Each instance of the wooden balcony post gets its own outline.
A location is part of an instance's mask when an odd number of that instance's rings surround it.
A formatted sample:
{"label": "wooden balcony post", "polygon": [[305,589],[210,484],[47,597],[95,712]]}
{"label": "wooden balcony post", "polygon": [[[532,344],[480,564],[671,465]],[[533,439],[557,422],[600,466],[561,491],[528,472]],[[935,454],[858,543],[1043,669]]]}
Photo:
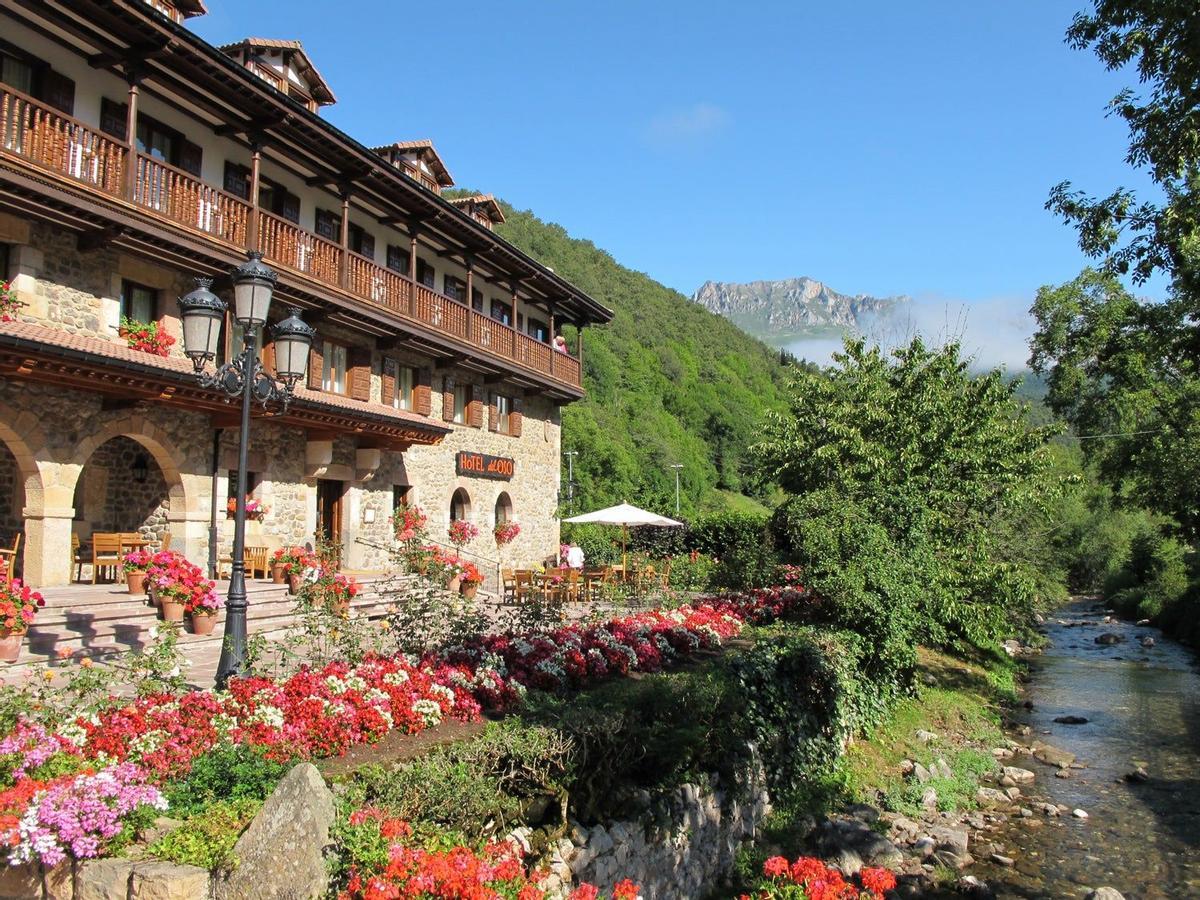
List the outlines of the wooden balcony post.
{"label": "wooden balcony post", "polygon": [[261,175],[261,141],[256,138],[252,143],[252,156],[250,194],[250,219],[247,231],[247,249],[253,251],[260,250],[259,221],[259,199]]}
{"label": "wooden balcony post", "polygon": [[577,324],[577,359],[580,367],[581,383],[582,381],[582,373],[584,354],[584,330],[585,326],[582,321]]}
{"label": "wooden balcony post", "polygon": [[518,341],[517,335],[521,333],[518,324],[518,298],[519,280],[514,280],[510,283],[511,295],[511,321],[512,327],[515,333],[513,339],[514,344],[512,354],[514,359],[517,357],[518,351],[517,345]]}
{"label": "wooden balcony post", "polygon": [[466,340],[472,343],[474,334],[473,317],[472,313],[474,309],[473,304],[473,261],[474,257],[470,254],[464,255],[464,261],[466,272],[466,303],[467,307],[466,324]]}
{"label": "wooden balcony post", "polygon": [[136,202],[137,192],[138,159],[137,146],[137,130],[139,87],[144,75],[136,68],[131,67],[127,72],[128,90],[126,132],[127,156],[125,198],[131,202]]}
{"label": "wooden balcony post", "polygon": [[350,193],[348,189],[344,189],[341,193],[341,216],[340,239],[341,252],[339,266],[339,285],[344,289],[348,289],[349,283],[349,249],[348,245],[349,233],[349,207]]}
{"label": "wooden balcony post", "polygon": [[409,291],[409,316],[416,319],[416,281],[418,236],[419,232],[415,220],[409,223],[410,244],[409,277],[410,282]]}
{"label": "wooden balcony post", "polygon": [[555,306],[552,303],[549,307],[550,356],[549,369],[549,374],[553,377],[555,369],[555,358],[557,351],[555,348],[556,326]]}

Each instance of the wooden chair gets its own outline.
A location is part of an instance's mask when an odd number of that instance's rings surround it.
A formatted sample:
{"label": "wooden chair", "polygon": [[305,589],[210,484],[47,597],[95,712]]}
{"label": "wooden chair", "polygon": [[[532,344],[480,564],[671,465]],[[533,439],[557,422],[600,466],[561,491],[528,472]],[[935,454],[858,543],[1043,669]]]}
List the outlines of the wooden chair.
{"label": "wooden chair", "polygon": [[533,573],[529,570],[517,570],[513,573],[514,583],[514,595],[517,602],[527,599],[532,595],[534,586],[533,577]]}
{"label": "wooden chair", "polygon": [[22,532],[17,532],[12,545],[11,549],[0,549],[0,566],[2,566],[2,572],[7,588],[11,588],[11,586],[14,576],[15,565],[22,536]]}
{"label": "wooden chair", "polygon": [[164,534],[161,540],[160,552],[164,552],[169,550],[171,544],[172,536],[171,532],[167,531]]}
{"label": "wooden chair", "polygon": [[502,569],[501,574],[502,602],[507,603],[516,603],[516,583],[515,574],[512,569]]}
{"label": "wooden chair", "polygon": [[605,588],[609,582],[611,575],[611,567],[599,567],[584,570],[583,600],[593,602],[601,599]]}
{"label": "wooden chair", "polygon": [[562,589],[565,599],[569,602],[575,602],[579,600],[581,592],[583,586],[582,582],[583,574],[581,569],[571,568],[567,568],[564,573],[564,580],[562,584]]}
{"label": "wooden chair", "polygon": [[245,569],[248,576],[252,578],[256,577],[269,578],[269,550],[266,546],[245,547]]}
{"label": "wooden chair", "polygon": [[88,562],[88,556],[83,550],[81,541],[78,534],[72,533],[71,551],[72,557],[72,581],[82,582],[83,578],[82,573],[82,566]]}
{"label": "wooden chair", "polygon": [[121,556],[122,546],[121,535],[117,533],[93,533],[92,538],[92,585],[96,584],[102,569],[112,569],[115,582],[121,569]]}

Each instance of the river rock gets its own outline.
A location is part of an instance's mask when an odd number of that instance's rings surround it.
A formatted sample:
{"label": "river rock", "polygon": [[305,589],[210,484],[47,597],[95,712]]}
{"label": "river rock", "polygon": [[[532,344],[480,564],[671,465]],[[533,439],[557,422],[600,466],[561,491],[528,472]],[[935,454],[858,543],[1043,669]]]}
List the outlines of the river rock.
{"label": "river rock", "polygon": [[1011,857],[998,853],[993,853],[990,858],[992,862],[1002,866],[1009,867],[1013,866],[1015,864],[1015,860]]}
{"label": "river rock", "polygon": [[1054,772],[1056,778],[1063,779],[1068,779],[1072,777],[1070,769],[1059,769]]}
{"label": "river rock", "polygon": [[1095,638],[1095,643],[1099,645],[1114,645],[1123,641],[1123,637],[1115,633],[1107,632],[1100,635]]}
{"label": "river rock", "polygon": [[946,761],[942,758],[938,758],[931,766],[931,772],[944,779],[949,779],[953,777],[953,773]]}
{"label": "river rock", "polygon": [[303,762],[293,768],[281,781],[235,846],[233,854],[239,865],[215,884],[214,900],[306,900],[323,896],[328,889],[329,876],[326,868],[325,851],[330,844],[330,829],[335,819],[334,798],[314,765]]}
{"label": "river rock", "polygon": [[931,856],[937,847],[935,840],[928,836],[923,836],[918,839],[911,845],[913,851],[923,858]]}
{"label": "river rock", "polygon": [[1151,621],[1150,619],[1141,619],[1136,622],[1136,626],[1149,626]]}
{"label": "river rock", "polygon": [[991,888],[984,882],[974,876],[965,876],[958,881],[956,886],[959,893],[967,896],[981,898],[989,898],[993,896]]}
{"label": "river rock", "polygon": [[1085,819],[1089,818],[1089,814],[1084,810],[1080,808],[1075,808],[1077,809],[1072,810],[1072,815],[1076,818],[1081,819]]}
{"label": "river rock", "polygon": [[1085,717],[1073,715],[1064,715],[1055,718],[1053,721],[1058,724],[1075,725],[1081,725],[1086,724],[1090,721]]}
{"label": "river rock", "polygon": [[923,793],[921,801],[921,805],[925,810],[932,811],[937,808],[938,800],[938,795],[936,790],[932,788],[928,788]]}
{"label": "river rock", "polygon": [[1140,640],[1140,645],[1144,648],[1150,649],[1155,646],[1155,639],[1150,636],[1143,636]]}
{"label": "river rock", "polygon": [[1005,748],[994,748],[990,751],[993,757],[999,760],[1010,759],[1013,757],[1014,753],[1011,749]]}
{"label": "river rock", "polygon": [[1065,768],[1070,767],[1076,758],[1074,754],[1040,741],[1035,741],[1032,747],[1032,756],[1045,764]]}
{"label": "river rock", "polygon": [[977,789],[976,799],[981,806],[988,807],[1007,806],[1011,799],[1003,792],[995,788],[981,787]]}
{"label": "river rock", "polygon": [[914,763],[913,773],[918,782],[924,784],[931,780],[931,773],[926,767],[919,763]]}
{"label": "river rock", "polygon": [[1124,780],[1128,782],[1141,783],[1148,781],[1150,776],[1144,767],[1139,766],[1124,776]]}
{"label": "river rock", "polygon": [[1110,887],[1102,887],[1088,893],[1084,900],[1124,900],[1123,895],[1118,891]]}
{"label": "river rock", "polygon": [[1002,770],[1003,776],[1009,778],[1016,784],[1027,784],[1033,782],[1036,778],[1035,773],[1027,769],[1013,766],[1005,766]]}
{"label": "river rock", "polygon": [[938,739],[938,735],[936,733],[922,729],[915,731],[915,739],[924,744]]}

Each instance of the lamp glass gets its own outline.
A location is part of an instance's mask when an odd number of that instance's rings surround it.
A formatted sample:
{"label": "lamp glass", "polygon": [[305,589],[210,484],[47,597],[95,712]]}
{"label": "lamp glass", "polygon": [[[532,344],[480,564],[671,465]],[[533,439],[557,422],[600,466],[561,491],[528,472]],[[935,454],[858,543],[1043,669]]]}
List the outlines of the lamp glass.
{"label": "lamp glass", "polygon": [[276,338],[275,343],[275,354],[276,372],[279,379],[288,383],[293,383],[304,378],[307,368],[311,341],[292,335],[284,335]]}
{"label": "lamp glass", "polygon": [[189,358],[207,360],[214,359],[218,349],[223,316],[219,311],[206,309],[192,309],[182,315],[183,338],[185,353]]}
{"label": "lamp glass", "polygon": [[255,278],[249,278],[234,284],[236,318],[243,327],[248,329],[262,326],[266,322],[273,294],[273,287],[269,282]]}

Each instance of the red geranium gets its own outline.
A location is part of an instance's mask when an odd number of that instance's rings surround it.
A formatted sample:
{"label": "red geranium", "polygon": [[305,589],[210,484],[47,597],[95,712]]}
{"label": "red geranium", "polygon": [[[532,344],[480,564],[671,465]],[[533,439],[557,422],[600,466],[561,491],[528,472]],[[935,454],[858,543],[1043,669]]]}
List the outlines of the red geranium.
{"label": "red geranium", "polygon": [[6,586],[0,582],[0,626],[12,633],[24,633],[33,622],[38,610],[46,604],[41,594],[24,585],[20,579],[13,579],[11,585]]}

